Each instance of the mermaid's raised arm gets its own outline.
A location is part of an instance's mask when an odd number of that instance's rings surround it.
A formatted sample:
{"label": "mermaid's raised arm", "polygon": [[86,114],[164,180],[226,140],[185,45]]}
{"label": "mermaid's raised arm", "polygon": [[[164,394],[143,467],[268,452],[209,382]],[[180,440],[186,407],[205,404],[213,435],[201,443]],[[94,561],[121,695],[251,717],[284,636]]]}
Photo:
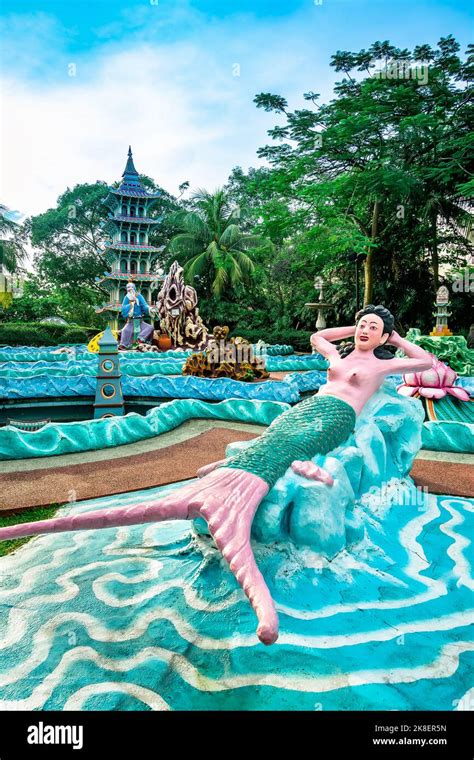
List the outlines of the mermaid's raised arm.
{"label": "mermaid's raised arm", "polygon": [[423,371],[432,368],[433,358],[431,354],[420,347],[403,338],[394,331],[387,342],[403,350],[407,357],[390,359],[383,362],[383,368],[384,374],[394,374],[398,373]]}
{"label": "mermaid's raised arm", "polygon": [[311,345],[320,353],[328,359],[339,355],[337,347],[333,345],[334,341],[342,340],[346,338],[354,336],[356,327],[354,326],[348,326],[350,327],[326,328],[315,333],[311,337]]}

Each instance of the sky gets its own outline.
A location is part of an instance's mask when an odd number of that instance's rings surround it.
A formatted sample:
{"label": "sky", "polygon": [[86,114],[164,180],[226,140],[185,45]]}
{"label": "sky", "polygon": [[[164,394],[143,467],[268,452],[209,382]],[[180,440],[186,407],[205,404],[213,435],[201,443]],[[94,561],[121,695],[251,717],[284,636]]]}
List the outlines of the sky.
{"label": "sky", "polygon": [[148,175],[174,195],[183,181],[190,181],[191,189],[204,188],[211,191],[225,183],[234,166],[261,166],[256,150],[271,141],[266,132],[282,119],[255,107],[253,100],[257,93],[268,92],[285,96],[291,110],[304,106],[303,92],[320,92],[322,102],[330,100],[334,83],[339,77],[330,67],[330,58],[338,50],[360,51],[380,39],[402,48],[428,43],[434,46],[441,36],[454,35],[464,50],[472,38],[472,4],[463,0],[200,0],[0,0],[0,104],[2,112],[0,143],[0,202],[18,213],[19,218],[54,208],[58,196],[68,187],[87,182],[119,180],[125,165],[128,147],[131,143],[137,170]]}

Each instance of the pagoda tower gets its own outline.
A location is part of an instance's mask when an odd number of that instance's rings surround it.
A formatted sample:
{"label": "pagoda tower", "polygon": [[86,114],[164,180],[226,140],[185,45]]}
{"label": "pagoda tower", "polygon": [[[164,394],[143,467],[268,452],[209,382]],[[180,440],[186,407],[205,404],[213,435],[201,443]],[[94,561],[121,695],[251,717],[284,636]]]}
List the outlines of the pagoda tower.
{"label": "pagoda tower", "polygon": [[149,305],[154,301],[164,279],[164,275],[159,275],[157,271],[161,254],[165,246],[156,247],[149,244],[149,237],[153,228],[161,222],[162,217],[154,218],[150,217],[150,210],[161,196],[161,192],[151,193],[144,187],[134,166],[131,148],[129,146],[128,157],[120,186],[116,189],[111,187],[104,202],[110,209],[109,218],[104,227],[104,231],[110,235],[110,241],[106,243],[105,256],[111,270],[96,280],[109,292],[109,300],[98,311],[110,311],[109,328],[118,330],[118,317],[126,290],[127,282],[131,281],[135,283],[137,291],[141,293]]}

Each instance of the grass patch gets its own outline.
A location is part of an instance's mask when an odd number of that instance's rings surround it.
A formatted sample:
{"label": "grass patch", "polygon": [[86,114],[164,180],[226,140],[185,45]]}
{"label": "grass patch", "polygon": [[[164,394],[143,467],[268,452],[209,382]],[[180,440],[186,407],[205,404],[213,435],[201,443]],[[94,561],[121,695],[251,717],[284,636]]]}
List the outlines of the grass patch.
{"label": "grass patch", "polygon": [[[35,522],[53,517],[63,504],[53,504],[46,507],[40,507],[16,511],[10,510],[0,512],[0,527],[6,527],[20,523]],[[31,540],[35,536],[29,536],[23,538],[0,541],[0,557],[9,554],[24,544]]]}

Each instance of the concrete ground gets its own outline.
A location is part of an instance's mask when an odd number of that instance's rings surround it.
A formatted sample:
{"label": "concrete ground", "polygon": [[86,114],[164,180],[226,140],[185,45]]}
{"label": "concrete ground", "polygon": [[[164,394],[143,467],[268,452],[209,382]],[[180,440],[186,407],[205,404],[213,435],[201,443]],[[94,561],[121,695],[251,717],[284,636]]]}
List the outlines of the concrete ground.
{"label": "concrete ground", "polygon": [[151,439],[124,446],[60,456],[7,461],[0,465],[0,510],[18,509],[82,500],[148,488],[194,478],[198,469],[204,465],[223,458],[228,444],[236,440],[248,440],[259,435],[264,428],[260,426],[237,423],[226,423],[218,421],[194,420],[183,424],[177,429]]}
{"label": "concrete ground", "polygon": [[[16,460],[0,463],[0,510],[19,509],[93,498],[148,488],[193,478],[199,467],[222,458],[229,443],[236,440],[248,440],[261,434],[263,426],[235,422],[200,420],[190,420],[174,430],[156,437],[124,446],[52,457]],[[427,488],[429,492],[457,496],[474,497],[474,456],[421,450],[410,473],[418,486]]]}

